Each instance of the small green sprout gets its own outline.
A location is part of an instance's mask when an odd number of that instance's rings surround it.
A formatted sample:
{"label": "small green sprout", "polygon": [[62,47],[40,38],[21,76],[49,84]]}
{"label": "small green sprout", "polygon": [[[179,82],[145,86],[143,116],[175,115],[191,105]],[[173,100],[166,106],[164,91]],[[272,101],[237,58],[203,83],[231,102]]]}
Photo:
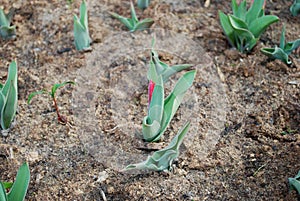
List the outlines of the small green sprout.
{"label": "small green sprout", "polygon": [[16,61],[12,61],[9,67],[8,73],[8,77],[4,85],[0,84],[0,105],[1,117],[0,115],[1,120],[0,125],[1,123],[1,127],[4,131],[10,127],[11,123],[15,116],[17,108],[18,95],[17,82],[17,65]]}
{"label": "small green sprout", "polygon": [[279,47],[275,46],[274,48],[261,48],[261,52],[266,55],[272,59],[278,59],[289,65],[293,62],[289,60],[289,56],[293,50],[298,49],[296,48],[300,47],[300,39],[298,39],[294,41],[286,43],[285,42],[285,24],[282,29]]}
{"label": "small green sprout", "polygon": [[140,21],[138,19],[136,15],[136,14],[133,3],[131,1],[131,18],[126,18],[115,13],[111,12],[109,12],[113,17],[117,19],[127,27],[130,31],[130,32],[134,32],[138,30],[144,30],[151,27],[151,26],[154,22],[153,19],[149,18],[144,19]]}
{"label": "small green sprout", "polygon": [[251,7],[247,10],[246,0],[244,0],[239,4],[234,0],[232,0],[232,5],[233,15],[230,14],[226,15],[221,11],[219,11],[220,22],[224,32],[228,39],[230,44],[234,47],[236,47],[239,51],[243,53],[247,53],[251,51],[254,46],[255,46],[261,35],[266,29],[268,27],[273,23],[278,21],[280,19],[276,16],[272,15],[264,15],[264,0],[253,0]]}
{"label": "small green sprout", "polygon": [[66,85],[69,84],[75,85],[75,82],[71,81],[67,81],[59,84],[54,84],[52,87],[51,92],[48,92],[48,91],[44,89],[44,90],[37,91],[32,93],[28,96],[28,100],[27,103],[30,104],[30,102],[34,96],[41,94],[46,94],[50,95],[53,101],[53,102],[57,115],[58,122],[65,124],[67,123],[67,118],[61,115],[60,116],[59,109],[57,103],[56,97],[55,96],[57,89]]}
{"label": "small green sprout", "polygon": [[[16,179],[14,183],[8,182],[0,182],[0,200],[3,201],[23,201],[25,198],[29,183],[30,179],[30,171],[27,163],[23,163],[23,164],[19,169],[17,173]],[[11,190],[7,193],[6,194],[6,189],[10,189]]]}
{"label": "small green sprout", "polygon": [[173,160],[177,158],[179,154],[179,148],[183,141],[184,136],[185,136],[189,129],[190,125],[190,123],[189,122],[184,125],[184,126],[177,134],[172,140],[168,146],[161,150],[154,152],[152,156],[149,156],[147,160],[143,162],[135,164],[128,165],[123,171],[135,169],[140,169],[157,171],[170,170]]}
{"label": "small green sprout", "polygon": [[138,8],[142,9],[146,9],[149,5],[150,4],[150,0],[138,0],[137,3]]}
{"label": "small green sprout", "polygon": [[77,17],[77,15],[74,15],[74,33],[75,45],[77,50],[82,51],[88,50],[90,49],[91,39],[89,35],[88,24],[88,18],[86,1],[84,0],[83,0],[80,6],[80,18]]}
{"label": "small green sprout", "polygon": [[290,8],[290,12],[291,12],[293,16],[297,16],[300,12],[300,0],[294,0],[294,2],[291,6]]}
{"label": "small green sprout", "polygon": [[13,12],[14,12],[12,8],[8,14],[5,14],[3,10],[4,9],[0,9],[0,36],[4,39],[6,39],[15,38],[16,34],[16,27],[10,25],[11,23]]}
{"label": "small green sprout", "polygon": [[297,194],[300,195],[300,170],[297,175],[293,178],[288,178],[289,184],[290,191],[291,190],[295,190],[299,193]]}
{"label": "small green sprout", "polygon": [[158,55],[152,48],[150,64],[148,74],[149,83],[148,90],[148,112],[147,116],[143,120],[142,131],[144,139],[149,142],[153,142],[158,141],[165,131],[179,107],[182,101],[184,96],[187,91],[191,86],[195,77],[196,71],[194,70],[187,72],[179,79],[171,93],[164,100],[164,84],[170,76],[177,72],[192,66],[189,64],[178,65],[171,67],[164,63],[159,60]]}

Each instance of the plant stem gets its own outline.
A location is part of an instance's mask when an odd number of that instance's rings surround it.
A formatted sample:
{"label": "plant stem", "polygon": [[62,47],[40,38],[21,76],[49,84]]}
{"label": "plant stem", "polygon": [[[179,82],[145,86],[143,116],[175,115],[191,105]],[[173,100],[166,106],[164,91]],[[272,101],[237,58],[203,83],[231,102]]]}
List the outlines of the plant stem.
{"label": "plant stem", "polygon": [[67,119],[63,116],[60,115],[57,103],[55,96],[53,96],[53,99],[54,105],[57,115],[58,122],[65,124],[67,123]]}

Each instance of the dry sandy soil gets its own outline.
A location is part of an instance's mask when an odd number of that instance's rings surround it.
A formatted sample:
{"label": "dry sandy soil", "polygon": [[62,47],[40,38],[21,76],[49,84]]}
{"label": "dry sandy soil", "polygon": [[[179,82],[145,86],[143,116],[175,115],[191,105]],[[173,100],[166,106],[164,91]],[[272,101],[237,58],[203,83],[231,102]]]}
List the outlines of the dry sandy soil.
{"label": "dry sandy soil", "polygon": [[[17,170],[24,160],[29,162],[31,178],[26,200],[105,200],[168,200],[297,200],[297,192],[289,191],[287,179],[295,176],[300,168],[300,105],[299,101],[300,73],[300,59],[299,50],[293,54],[293,65],[289,67],[280,62],[269,60],[259,52],[262,46],[274,46],[279,40],[282,24],[286,23],[287,30],[286,37],[290,41],[300,38],[300,18],[291,16],[289,9],[292,1],[281,0],[268,1],[265,12],[277,15],[281,21],[268,28],[251,54],[241,54],[230,47],[219,24],[218,11],[231,12],[230,1],[213,0],[206,9],[202,0],[151,1],[151,5],[143,12],[137,9],[137,15],[141,18],[151,17],[156,21],[150,30],[131,34],[116,20],[109,15],[108,10],[129,17],[129,1],[111,0],[88,0],[90,33],[93,40],[92,51],[83,53],[76,51],[73,42],[73,13],[78,14],[79,0],[69,4],[65,1],[51,0],[13,1],[1,0],[1,5],[7,12],[12,6],[15,10],[13,24],[17,26],[17,37],[13,40],[0,40],[0,79],[5,82],[8,65],[13,59],[17,59],[19,70],[19,106],[15,121],[8,135],[0,137],[0,181],[13,181]],[[169,64],[192,63],[197,75],[193,86],[161,141],[156,144],[143,143],[140,136],[142,118],[146,115],[147,101],[147,83],[146,74],[153,34],[157,38],[156,48],[162,60]],[[173,165],[171,172],[119,172],[128,164],[142,161],[155,150],[165,147],[185,121],[191,121],[191,128],[181,147],[181,153]],[[57,97],[61,113],[69,119],[68,125],[58,124],[51,100],[46,96],[35,97],[29,106],[26,101],[29,93],[45,88],[50,89],[52,84],[69,80],[76,80],[76,86],[68,86],[58,90]],[[166,87],[170,89],[179,77],[173,77]]]}

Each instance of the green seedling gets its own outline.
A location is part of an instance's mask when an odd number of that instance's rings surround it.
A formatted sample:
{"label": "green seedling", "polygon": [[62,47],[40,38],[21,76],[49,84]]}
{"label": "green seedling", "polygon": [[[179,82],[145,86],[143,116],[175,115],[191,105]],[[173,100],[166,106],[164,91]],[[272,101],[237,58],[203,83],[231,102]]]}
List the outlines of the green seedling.
{"label": "green seedling", "polygon": [[57,103],[56,97],[55,96],[57,89],[66,85],[69,84],[75,85],[75,82],[71,81],[67,81],[59,84],[54,84],[52,87],[51,91],[49,93],[46,89],[38,91],[31,93],[28,97],[28,104],[30,104],[30,102],[34,96],[42,94],[46,94],[50,95],[53,101],[54,107],[56,111],[57,117],[58,122],[65,124],[67,123],[67,118],[61,115],[60,114],[59,109]]}
{"label": "green seedling", "polygon": [[173,160],[177,158],[179,154],[179,148],[182,143],[184,137],[188,131],[190,126],[189,122],[184,125],[184,126],[172,140],[168,146],[161,150],[154,152],[152,156],[149,156],[147,160],[143,162],[135,164],[128,165],[123,171],[135,169],[150,170],[157,171],[170,170]]}
{"label": "green seedling", "polygon": [[88,25],[88,18],[86,1],[84,0],[83,0],[80,6],[80,18],[77,17],[77,15],[74,15],[74,33],[75,45],[77,50],[82,51],[88,50],[90,49],[91,39],[89,34]]}
{"label": "green seedling", "polygon": [[291,190],[295,190],[299,193],[297,194],[300,195],[300,170],[297,175],[293,178],[288,178],[289,184],[290,191]]}
{"label": "green seedling", "polygon": [[0,9],[0,35],[3,39],[7,39],[14,38],[16,35],[16,28],[15,26],[11,26],[11,22],[13,13],[14,12],[12,8],[8,14],[5,14],[3,10],[4,9]]}
{"label": "green seedling", "polygon": [[300,47],[300,39],[298,39],[294,41],[286,43],[285,42],[285,26],[283,26],[281,34],[279,47],[275,46],[274,48],[263,48],[262,47],[261,52],[266,55],[272,59],[278,59],[289,65],[293,62],[290,59],[289,61],[289,56],[292,52],[294,50]]}
{"label": "green seedling", "polygon": [[1,120],[0,123],[3,130],[10,128],[11,123],[15,116],[17,108],[18,95],[17,82],[17,76],[18,78],[17,71],[17,65],[16,61],[12,61],[9,67],[7,80],[4,85],[0,84],[0,105],[1,117],[0,115]]}
{"label": "green seedling", "polygon": [[291,6],[290,8],[290,12],[291,12],[293,16],[297,16],[300,12],[300,0],[294,0],[294,2]]}
{"label": "green seedling", "polygon": [[170,122],[178,109],[182,101],[184,96],[187,91],[191,86],[195,77],[196,71],[194,70],[187,72],[179,79],[171,93],[164,99],[164,84],[168,79],[172,75],[177,72],[187,68],[191,66],[190,64],[177,65],[173,67],[170,67],[166,64],[160,61],[156,52],[152,49],[152,56],[150,62],[148,74],[147,76],[149,80],[148,93],[148,112],[147,116],[143,120],[142,131],[144,140],[149,142],[153,142],[158,141],[165,131]]}
{"label": "green seedling", "polygon": [[133,3],[131,1],[131,18],[126,18],[115,13],[111,12],[109,12],[113,17],[117,19],[127,27],[130,31],[130,32],[134,32],[138,30],[144,30],[151,27],[151,26],[154,22],[154,20],[150,18],[142,19],[144,20],[139,21],[136,15],[136,14]]}
{"label": "green seedling", "polygon": [[150,4],[150,0],[138,0],[137,3],[138,8],[142,9],[146,9],[149,5]]}
{"label": "green seedling", "polygon": [[[29,168],[27,163],[24,163],[19,169],[17,173],[16,179],[14,183],[8,182],[0,182],[0,200],[3,201],[23,201],[25,198],[29,183],[30,179],[30,173]],[[7,189],[10,189],[8,193],[6,193]]]}
{"label": "green seedling", "polygon": [[229,42],[232,46],[236,48],[243,53],[247,53],[251,51],[254,46],[255,46],[261,35],[271,24],[278,21],[280,19],[276,16],[272,15],[264,15],[264,0],[254,0],[251,5],[249,9],[247,10],[246,0],[244,0],[239,4],[234,0],[232,0],[232,5],[233,15],[231,14],[226,15],[221,11],[219,11],[220,22],[223,29],[224,34],[226,35]]}

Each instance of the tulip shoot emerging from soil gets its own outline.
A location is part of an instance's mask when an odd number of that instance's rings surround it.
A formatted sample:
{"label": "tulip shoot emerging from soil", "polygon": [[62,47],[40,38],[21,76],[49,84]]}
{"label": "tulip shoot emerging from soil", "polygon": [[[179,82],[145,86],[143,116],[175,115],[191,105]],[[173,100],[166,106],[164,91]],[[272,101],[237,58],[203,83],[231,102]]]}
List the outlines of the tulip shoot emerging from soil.
{"label": "tulip shoot emerging from soil", "polygon": [[297,175],[293,178],[288,178],[290,189],[291,190],[295,190],[299,193],[297,194],[300,195],[300,170]]}
{"label": "tulip shoot emerging from soil", "polygon": [[[0,182],[0,200],[3,201],[22,201],[26,198],[25,197],[28,187],[30,179],[30,173],[29,168],[27,163],[24,163],[19,169],[17,174],[16,179],[14,183],[6,182]],[[7,194],[6,191],[7,189],[11,189],[10,190]]]}
{"label": "tulip shoot emerging from soil", "polygon": [[74,36],[76,49],[80,51],[88,50],[90,49],[91,39],[89,35],[88,24],[88,18],[86,1],[84,0],[83,0],[80,7],[80,18],[78,18],[75,14],[74,17]]}
{"label": "tulip shoot emerging from soil", "polygon": [[113,17],[117,19],[127,27],[130,31],[130,32],[134,32],[138,30],[144,30],[150,28],[153,23],[154,23],[153,19],[147,18],[140,21],[138,19],[136,15],[136,14],[133,3],[131,1],[131,18],[126,18],[115,13],[111,12],[109,12]]}
{"label": "tulip shoot emerging from soil", "polygon": [[151,142],[158,141],[165,131],[180,105],[186,92],[191,86],[195,77],[196,71],[194,70],[187,72],[179,79],[171,93],[164,100],[164,84],[168,79],[172,75],[177,72],[192,66],[189,64],[178,65],[171,67],[164,63],[159,60],[158,55],[152,48],[152,52],[148,74],[149,83],[148,92],[148,115],[144,118],[142,128],[143,137],[146,141]]}
{"label": "tulip shoot emerging from soil", "polygon": [[0,10],[0,35],[3,39],[7,39],[14,38],[16,34],[16,31],[15,26],[10,26],[13,13],[14,12],[12,8],[8,14],[5,14],[3,10],[1,8]]}
{"label": "tulip shoot emerging from soil", "polygon": [[4,85],[0,84],[0,101],[1,121],[1,127],[4,131],[10,127],[11,123],[15,116],[17,108],[18,95],[17,82],[17,75],[18,77],[17,70],[17,64],[14,60],[9,67],[8,73],[8,77]]}
{"label": "tulip shoot emerging from soil", "polygon": [[46,90],[42,90],[31,93],[28,97],[28,104],[30,104],[30,102],[34,96],[41,94],[46,94],[50,95],[53,101],[54,106],[57,114],[58,122],[65,124],[67,123],[67,118],[61,115],[60,116],[59,109],[57,103],[56,96],[55,98],[56,91],[57,89],[66,85],[69,84],[75,85],[75,82],[71,81],[67,81],[59,84],[54,84],[52,87],[51,92],[49,92]]}
{"label": "tulip shoot emerging from soil", "polygon": [[239,4],[234,0],[232,0],[232,5],[233,15],[230,14],[226,15],[221,11],[219,11],[220,22],[224,32],[230,44],[238,49],[241,53],[247,53],[251,51],[254,46],[255,46],[261,35],[271,24],[278,21],[280,19],[276,16],[272,15],[264,15],[264,0],[253,0],[251,7],[247,10],[246,0],[244,0]]}
{"label": "tulip shoot emerging from soil", "polygon": [[293,16],[296,16],[300,14],[300,0],[294,0],[294,2],[290,8],[290,12],[291,12]]}
{"label": "tulip shoot emerging from soil", "polygon": [[298,49],[296,48],[300,47],[300,39],[298,39],[294,41],[286,43],[285,42],[285,24],[282,29],[282,33],[281,34],[279,47],[275,46],[274,48],[263,48],[262,47],[261,52],[266,55],[272,59],[278,59],[289,65],[292,63],[289,59],[289,56],[293,50]]}
{"label": "tulip shoot emerging from soil", "polygon": [[184,126],[177,134],[172,140],[168,146],[161,150],[154,152],[152,156],[149,156],[147,160],[143,162],[135,164],[128,165],[123,171],[135,169],[150,170],[157,171],[170,170],[173,160],[177,158],[179,154],[179,148],[182,143],[184,137],[187,133],[189,129],[190,125],[190,123],[189,122],[184,125]]}

